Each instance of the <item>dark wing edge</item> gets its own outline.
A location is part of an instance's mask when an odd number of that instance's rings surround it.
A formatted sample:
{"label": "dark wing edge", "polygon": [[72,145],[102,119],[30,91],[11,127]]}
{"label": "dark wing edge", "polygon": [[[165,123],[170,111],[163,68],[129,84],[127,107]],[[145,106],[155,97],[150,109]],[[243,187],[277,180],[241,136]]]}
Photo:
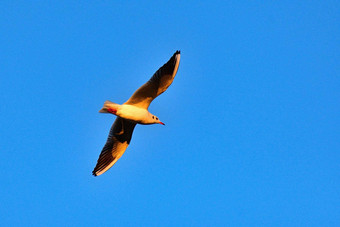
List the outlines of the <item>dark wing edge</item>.
{"label": "dark wing edge", "polygon": [[131,122],[127,120],[117,117],[111,128],[107,141],[102,150],[100,154],[96,165],[92,173],[94,176],[98,176],[102,174],[112,167],[123,154],[128,146],[130,142],[133,132],[136,123]]}
{"label": "dark wing edge", "polygon": [[148,81],[137,90],[134,93],[125,104],[135,105],[136,106],[147,109],[152,101],[158,96],[164,92],[172,83],[177,72],[179,66],[180,58],[180,52],[178,49],[169,60],[153,74],[149,81]]}

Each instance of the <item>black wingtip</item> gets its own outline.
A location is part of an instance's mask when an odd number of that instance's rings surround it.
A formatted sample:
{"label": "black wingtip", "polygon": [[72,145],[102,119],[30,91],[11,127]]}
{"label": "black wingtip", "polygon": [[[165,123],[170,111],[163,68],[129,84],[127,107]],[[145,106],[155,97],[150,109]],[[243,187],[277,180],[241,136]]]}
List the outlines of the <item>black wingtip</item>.
{"label": "black wingtip", "polygon": [[92,170],[92,175],[96,177],[97,175],[94,170],[93,172]]}
{"label": "black wingtip", "polygon": [[178,54],[180,54],[180,50],[177,50],[175,53],[175,55]]}

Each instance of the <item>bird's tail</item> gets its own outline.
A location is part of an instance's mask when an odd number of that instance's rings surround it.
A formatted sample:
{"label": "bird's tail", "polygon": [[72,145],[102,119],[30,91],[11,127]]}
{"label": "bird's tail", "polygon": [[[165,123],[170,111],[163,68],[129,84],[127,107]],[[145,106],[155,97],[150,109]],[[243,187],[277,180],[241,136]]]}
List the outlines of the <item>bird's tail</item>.
{"label": "bird's tail", "polygon": [[113,110],[115,113],[120,105],[112,102],[110,101],[105,101],[103,108],[99,110],[99,113],[113,113]]}

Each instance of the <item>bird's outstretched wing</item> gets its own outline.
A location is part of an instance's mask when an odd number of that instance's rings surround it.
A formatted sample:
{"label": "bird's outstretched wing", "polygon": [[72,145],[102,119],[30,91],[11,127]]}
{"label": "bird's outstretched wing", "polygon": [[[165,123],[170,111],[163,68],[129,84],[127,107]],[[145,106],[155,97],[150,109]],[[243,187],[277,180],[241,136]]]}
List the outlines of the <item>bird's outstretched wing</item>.
{"label": "bird's outstretched wing", "polygon": [[136,106],[147,109],[152,101],[159,95],[163,93],[172,83],[177,72],[180,60],[180,51],[176,51],[169,61],[162,66],[162,67],[158,69],[150,79],[150,80],[143,85],[136,91],[134,93],[125,104],[135,105]]}
{"label": "bird's outstretched wing", "polygon": [[112,167],[123,154],[128,146],[130,142],[134,128],[136,124],[127,120],[117,117],[111,128],[107,141],[102,150],[98,160],[96,166],[92,172],[94,176],[98,176],[102,174]]}

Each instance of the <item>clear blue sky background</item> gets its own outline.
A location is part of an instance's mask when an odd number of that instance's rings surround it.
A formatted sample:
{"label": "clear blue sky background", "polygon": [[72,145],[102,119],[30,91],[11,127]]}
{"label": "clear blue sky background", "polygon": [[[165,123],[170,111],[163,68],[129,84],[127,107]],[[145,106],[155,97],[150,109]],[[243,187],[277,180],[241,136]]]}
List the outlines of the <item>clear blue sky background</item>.
{"label": "clear blue sky background", "polygon": [[[340,226],[340,106],[340,5],[338,1],[205,1],[162,1],[89,1],[80,3],[75,1],[0,1],[0,146],[1,152],[0,210],[1,224],[5,226],[174,226],[178,225],[209,226]],[[160,67],[178,49],[182,50],[181,62],[177,76],[171,87],[153,102],[149,110],[160,118],[167,125],[137,126],[130,146],[116,165],[103,175],[95,178],[91,174],[115,116],[97,113],[106,99],[122,103]]]}

